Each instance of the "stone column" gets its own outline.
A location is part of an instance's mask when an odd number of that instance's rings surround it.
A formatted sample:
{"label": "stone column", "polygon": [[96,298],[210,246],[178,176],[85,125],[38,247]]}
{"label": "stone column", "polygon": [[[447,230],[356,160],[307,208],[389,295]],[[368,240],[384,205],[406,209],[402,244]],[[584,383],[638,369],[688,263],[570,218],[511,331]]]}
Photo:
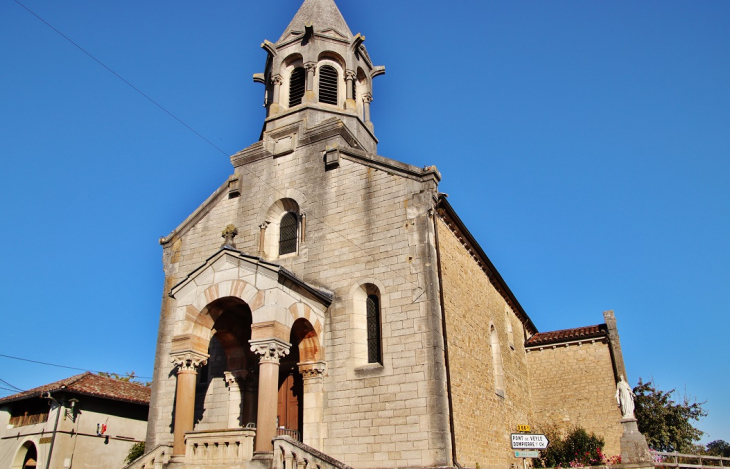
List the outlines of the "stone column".
{"label": "stone column", "polygon": [[373,100],[372,93],[366,93],[363,97],[363,114],[364,120],[366,124],[371,131],[373,130],[373,125],[370,119],[370,104]]}
{"label": "stone column", "polygon": [[323,451],[323,440],[325,436],[323,426],[323,403],[324,399],[323,384],[323,378],[326,365],[324,362],[303,362],[298,364],[299,370],[303,378],[303,400],[302,404],[303,412],[303,443],[308,445],[320,451]]}
{"label": "stone column", "polygon": [[195,352],[185,352],[171,355],[171,361],[178,368],[177,375],[177,385],[175,405],[175,414],[174,433],[173,456],[185,456],[185,433],[193,430],[194,426],[195,394],[197,369],[207,363],[208,355]]}
{"label": "stone column", "polygon": [[259,226],[260,230],[259,241],[258,255],[263,258],[265,254],[265,238],[267,226],[270,224],[268,222],[264,222]]}
{"label": "stone column", "polygon": [[288,355],[291,344],[275,338],[250,340],[251,350],[260,356],[257,425],[256,445],[255,452],[273,452],[272,438],[276,437],[276,424],[278,397],[278,381],[280,358]]}
{"label": "stone column", "polygon": [[224,372],[225,381],[228,387],[229,391],[228,422],[228,428],[239,428],[246,425],[241,419],[242,413],[242,402],[241,387],[240,385],[244,380],[248,371],[242,370],[234,372]]}
{"label": "stone column", "polygon": [[305,102],[317,102],[315,91],[314,93],[314,79],[317,67],[317,62],[309,62],[304,64],[306,72],[306,83]]}
{"label": "stone column", "polygon": [[242,424],[245,426],[250,423],[256,423],[257,415],[257,399],[258,379],[257,375],[253,373],[249,373],[244,382],[243,387],[243,399],[242,420]]}
{"label": "stone column", "polygon": [[356,72],[351,70],[347,70],[346,73],[346,109],[350,109],[354,110],[357,108],[355,99],[354,86],[356,78]]}
{"label": "stone column", "polygon": [[273,98],[270,109],[270,114],[277,114],[280,109],[280,93],[281,85],[283,82],[281,75],[277,74],[271,77],[271,82],[273,86]]}

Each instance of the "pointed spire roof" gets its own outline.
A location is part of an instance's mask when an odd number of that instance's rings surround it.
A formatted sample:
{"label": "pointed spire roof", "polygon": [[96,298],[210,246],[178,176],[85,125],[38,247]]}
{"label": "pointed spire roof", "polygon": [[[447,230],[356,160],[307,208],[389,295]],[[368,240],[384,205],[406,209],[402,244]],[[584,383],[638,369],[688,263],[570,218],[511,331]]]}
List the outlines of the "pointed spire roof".
{"label": "pointed spire roof", "polygon": [[305,25],[313,24],[316,31],[325,31],[330,29],[334,29],[343,34],[347,35],[348,39],[353,37],[352,33],[337,6],[334,0],[305,0],[279,40],[280,41],[284,40],[293,31],[305,31]]}

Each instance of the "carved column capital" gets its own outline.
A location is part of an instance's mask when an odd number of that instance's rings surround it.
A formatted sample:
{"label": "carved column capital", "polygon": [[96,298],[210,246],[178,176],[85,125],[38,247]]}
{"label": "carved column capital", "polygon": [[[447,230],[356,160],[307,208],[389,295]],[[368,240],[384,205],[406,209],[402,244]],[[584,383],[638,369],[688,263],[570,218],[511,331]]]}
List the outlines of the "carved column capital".
{"label": "carved column capital", "polygon": [[357,79],[356,78],[356,72],[352,70],[346,70],[345,75],[345,79],[349,81]]}
{"label": "carved column capital", "polygon": [[324,374],[326,367],[326,363],[321,361],[319,362],[302,362],[297,364],[300,372],[304,380],[322,378]]}
{"label": "carved column capital", "polygon": [[373,98],[372,93],[368,93],[370,92],[363,94],[363,102],[367,103],[371,103],[373,100]]}
{"label": "carved column capital", "polygon": [[314,73],[316,72],[317,66],[318,64],[315,62],[308,62],[304,64],[304,67],[307,72]]}
{"label": "carved column capital", "polygon": [[206,364],[209,357],[209,355],[191,351],[171,354],[171,361],[174,366],[178,368],[178,373],[185,371],[195,371]]}
{"label": "carved column capital", "polygon": [[248,374],[248,370],[233,371],[235,372],[225,371],[224,374],[224,379],[227,385],[230,387],[234,385],[239,385],[244,382]]}
{"label": "carved column capital", "polygon": [[274,338],[267,339],[250,340],[251,351],[260,356],[260,362],[268,362],[279,363],[280,359],[289,354],[291,344]]}
{"label": "carved column capital", "polygon": [[283,79],[281,75],[277,74],[271,77],[271,83],[274,85],[280,85],[283,83]]}

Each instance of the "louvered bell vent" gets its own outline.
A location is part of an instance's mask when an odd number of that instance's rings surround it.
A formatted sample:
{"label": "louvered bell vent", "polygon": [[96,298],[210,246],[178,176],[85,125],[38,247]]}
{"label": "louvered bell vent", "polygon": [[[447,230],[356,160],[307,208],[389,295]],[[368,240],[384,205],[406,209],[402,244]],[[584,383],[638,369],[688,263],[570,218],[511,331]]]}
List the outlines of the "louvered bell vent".
{"label": "louvered bell vent", "polygon": [[325,65],[320,68],[319,87],[319,101],[327,104],[338,105],[338,75],[337,71],[333,66]]}
{"label": "louvered bell vent", "polygon": [[291,75],[290,82],[289,105],[290,108],[301,104],[305,91],[305,68],[299,67],[293,70]]}

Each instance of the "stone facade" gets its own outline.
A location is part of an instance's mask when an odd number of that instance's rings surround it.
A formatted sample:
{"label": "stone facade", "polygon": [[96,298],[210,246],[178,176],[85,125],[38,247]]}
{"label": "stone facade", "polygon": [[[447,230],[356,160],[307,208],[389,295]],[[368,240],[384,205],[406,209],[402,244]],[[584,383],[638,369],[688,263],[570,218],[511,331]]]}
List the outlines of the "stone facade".
{"label": "stone facade", "polygon": [[[528,424],[533,421],[531,417],[531,398],[524,342],[524,325],[516,316],[503,297],[444,220],[438,218],[438,229],[449,358],[455,432],[457,461],[463,465],[473,467],[477,463],[484,467],[505,468],[515,461],[510,444],[510,434],[514,432],[518,424]],[[495,381],[494,353],[490,339],[492,326],[496,333],[503,374],[503,385],[499,387]]]}
{"label": "stone facade", "polygon": [[619,441],[622,433],[621,414],[615,399],[616,379],[613,372],[612,359],[607,338],[597,338],[578,342],[559,343],[530,348],[527,357],[530,373],[530,384],[533,400],[535,422],[564,425],[578,425],[605,438],[604,453],[608,455],[620,455]]}
{"label": "stone facade", "polygon": [[533,423],[533,402],[525,340],[538,331],[480,247],[438,190],[441,174],[432,166],[418,168],[379,155],[369,108],[373,98],[373,79],[385,71],[372,63],[360,35],[352,35],[333,0],[306,0],[278,42],[261,45],[269,54],[264,72],[253,77],[265,87],[267,114],[261,140],[230,157],[234,173],[170,235],[162,239],[165,279],[147,439],[148,448],[158,448],[144,461],[170,457],[169,467],[197,467],[220,453],[195,452],[196,464],[190,466],[191,448],[223,448],[230,459],[230,445],[253,445],[249,429],[256,428],[255,448],[237,449],[235,454],[253,454],[254,467],[275,465],[272,439],[279,433],[301,438],[303,447],[353,467],[429,467],[461,465],[506,468],[515,462],[508,439],[518,424]]}

